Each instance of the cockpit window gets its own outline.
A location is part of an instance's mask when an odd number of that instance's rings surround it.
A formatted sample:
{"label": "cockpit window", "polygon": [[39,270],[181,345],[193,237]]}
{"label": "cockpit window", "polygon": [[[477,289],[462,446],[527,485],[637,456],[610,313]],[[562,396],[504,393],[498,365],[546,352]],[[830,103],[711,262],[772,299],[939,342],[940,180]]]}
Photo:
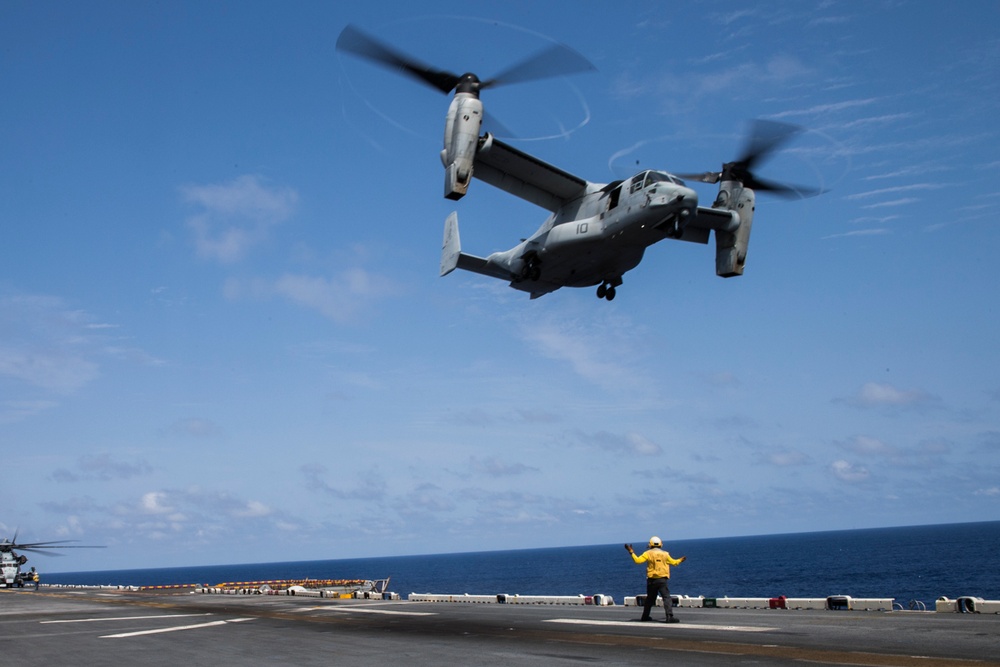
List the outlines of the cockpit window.
{"label": "cockpit window", "polygon": [[664,172],[649,171],[645,174],[644,187],[647,187],[657,182],[667,182],[683,186],[684,182],[672,175]]}
{"label": "cockpit window", "polygon": [[643,188],[644,186],[644,179],[642,174],[633,177],[630,187],[630,193],[634,193]]}
{"label": "cockpit window", "polygon": [[646,173],[644,187],[647,187],[655,183],[663,181],[669,181],[668,177],[664,174],[659,172],[650,171]]}
{"label": "cockpit window", "polygon": [[634,176],[631,181],[628,192],[633,193],[659,182],[666,182],[678,185],[684,186],[685,184],[682,180],[670,174],[664,172],[649,171]]}

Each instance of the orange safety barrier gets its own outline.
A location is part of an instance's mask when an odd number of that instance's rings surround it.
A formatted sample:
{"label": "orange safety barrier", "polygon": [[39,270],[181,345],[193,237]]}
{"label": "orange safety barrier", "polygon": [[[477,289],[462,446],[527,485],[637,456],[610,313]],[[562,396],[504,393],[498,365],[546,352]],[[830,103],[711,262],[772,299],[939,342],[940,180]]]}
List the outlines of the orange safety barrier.
{"label": "orange safety barrier", "polygon": [[288,588],[294,586],[301,586],[307,588],[313,587],[354,586],[367,584],[369,580],[349,579],[287,579],[285,580],[270,580],[239,582],[228,582],[216,584],[213,588],[258,588],[265,585],[278,589],[283,588]]}

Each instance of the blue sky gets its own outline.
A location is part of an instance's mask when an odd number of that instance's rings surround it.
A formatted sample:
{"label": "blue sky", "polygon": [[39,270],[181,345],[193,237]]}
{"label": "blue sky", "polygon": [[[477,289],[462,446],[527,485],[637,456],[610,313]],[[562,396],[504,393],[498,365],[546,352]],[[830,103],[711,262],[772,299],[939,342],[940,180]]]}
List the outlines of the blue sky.
{"label": "blue sky", "polygon": [[[0,5],[0,221],[0,441],[5,469],[0,533],[28,540],[72,539],[109,548],[33,564],[52,571],[334,558],[639,541],[655,533],[673,539],[1000,519],[1000,302],[995,285],[1000,212],[1000,46],[997,3],[763,2],[743,10],[709,2],[510,2],[494,3],[386,3],[170,2],[6,2]],[[764,177],[826,188],[827,194],[799,202],[759,196],[745,276],[726,280],[715,277],[713,247],[666,242],[651,248],[609,304],[585,290],[565,289],[533,301],[499,281],[463,272],[437,277],[443,220],[458,210],[465,250],[483,255],[512,246],[542,223],[547,212],[475,181],[462,202],[444,201],[439,153],[447,97],[334,50],[337,35],[349,22],[440,68],[490,75],[557,40],[593,61],[596,72],[486,91],[485,108],[516,136],[509,142],[590,181],[612,181],[644,167],[700,173],[737,156],[749,119],[767,117],[807,128],[760,172]],[[703,204],[714,199],[714,186],[695,184]]]}

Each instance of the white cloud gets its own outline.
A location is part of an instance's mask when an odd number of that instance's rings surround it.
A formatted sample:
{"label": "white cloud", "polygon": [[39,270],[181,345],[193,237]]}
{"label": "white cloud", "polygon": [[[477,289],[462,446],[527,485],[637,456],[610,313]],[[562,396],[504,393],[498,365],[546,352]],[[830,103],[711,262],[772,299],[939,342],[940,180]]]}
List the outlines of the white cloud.
{"label": "white cloud", "polygon": [[167,514],[173,512],[173,508],[163,504],[166,500],[166,494],[162,492],[148,492],[141,497],[140,502],[140,508],[143,513],[152,514]]}
{"label": "white cloud", "polygon": [[0,404],[0,424],[5,424],[14,423],[41,413],[57,405],[55,402],[46,400],[26,400],[22,401],[5,401]]}
{"label": "white cloud", "polygon": [[907,407],[927,404],[935,401],[934,397],[921,390],[902,390],[887,384],[874,382],[868,382],[861,387],[857,394],[844,400],[848,404],[858,407]]}
{"label": "white cloud", "polygon": [[250,517],[262,517],[272,515],[272,510],[267,506],[259,501],[249,500],[240,508],[235,509],[232,513],[234,517],[239,517],[243,518]]}
{"label": "white cloud", "polygon": [[602,431],[592,434],[578,434],[579,438],[585,443],[608,451],[639,456],[657,456],[662,454],[662,448],[657,443],[638,433],[632,432],[621,435],[610,433],[606,431]]}
{"label": "white cloud", "polygon": [[370,301],[394,294],[399,290],[391,280],[361,268],[352,268],[344,271],[332,278],[291,274],[286,274],[274,280],[261,279],[249,281],[228,279],[223,290],[226,297],[232,299],[248,296],[259,298],[278,296],[298,305],[316,311],[336,323],[347,323],[356,319]]}
{"label": "white cloud", "polygon": [[190,418],[177,421],[170,425],[166,430],[167,434],[182,435],[198,437],[216,437],[222,434],[222,429],[218,424],[210,420],[201,418]]}
{"label": "white cloud", "polygon": [[[100,361],[110,359],[145,362],[151,358],[138,350],[133,349],[127,354],[122,354],[123,348],[108,344],[109,334],[117,329],[114,325],[96,323],[90,314],[82,310],[69,308],[61,298],[42,295],[1,294],[0,302],[0,375],[48,391],[65,394],[76,392],[100,376]],[[7,420],[13,419],[19,412],[26,417],[33,412],[30,405],[41,406],[46,404],[35,402],[20,402],[21,410],[12,410],[10,403],[4,414]]]}
{"label": "white cloud", "polygon": [[516,476],[529,472],[537,472],[538,468],[528,466],[522,463],[505,463],[494,457],[488,457],[484,459],[480,459],[476,457],[471,457],[469,463],[471,469],[476,472],[495,478]]}
{"label": "white cloud", "polygon": [[60,349],[29,345],[19,348],[0,346],[0,375],[4,375],[27,382],[41,388],[63,392],[73,392],[95,379],[98,375],[98,365],[92,361],[82,357],[66,348]]}
{"label": "white cloud", "polygon": [[867,436],[858,435],[841,444],[843,448],[858,455],[869,456],[874,456],[895,457],[900,455],[899,449],[886,443],[879,439]]}
{"label": "white cloud", "polygon": [[143,460],[132,463],[117,460],[107,452],[95,454],[86,454],[80,457],[74,471],[59,469],[55,471],[52,476],[56,481],[73,482],[92,480],[107,481],[124,480],[149,474],[152,470],[151,466]]}
{"label": "white cloud", "polygon": [[269,228],[286,221],[293,213],[298,201],[298,193],[290,188],[272,188],[264,185],[257,176],[245,175],[225,184],[181,186],[181,196],[185,202],[196,205],[201,211],[187,220],[187,224],[194,232],[196,249],[199,256],[230,264],[243,259],[252,247],[266,239]]}
{"label": "white cloud", "polygon": [[870,477],[870,473],[866,468],[852,464],[845,460],[836,460],[830,466],[831,472],[840,480],[851,483],[865,481]]}
{"label": "white cloud", "polygon": [[324,465],[317,463],[308,463],[300,466],[299,470],[305,478],[307,488],[338,500],[356,500],[368,502],[379,501],[385,498],[387,494],[387,485],[378,475],[370,473],[353,475],[350,477],[353,488],[349,490],[345,490],[326,481],[328,470]]}
{"label": "white cloud", "polygon": [[297,275],[284,275],[274,283],[273,288],[276,293],[300,305],[316,310],[333,321],[342,322],[351,319],[363,299],[382,295],[391,291],[388,283],[385,279],[359,268],[355,268],[344,272],[335,279]]}
{"label": "white cloud", "polygon": [[[574,372],[588,380],[609,389],[635,388],[648,383],[641,371],[628,365],[624,360],[629,359],[630,337],[636,333],[623,331],[613,324],[600,329],[591,321],[586,331],[580,330],[576,323],[568,320],[546,321],[535,318],[521,326],[520,336],[534,346],[543,356],[568,363]],[[608,350],[615,350],[615,354],[608,354]]]}
{"label": "white cloud", "polygon": [[766,453],[762,456],[762,460],[766,463],[781,468],[800,466],[807,464],[809,461],[809,457],[801,451],[793,450],[778,450]]}

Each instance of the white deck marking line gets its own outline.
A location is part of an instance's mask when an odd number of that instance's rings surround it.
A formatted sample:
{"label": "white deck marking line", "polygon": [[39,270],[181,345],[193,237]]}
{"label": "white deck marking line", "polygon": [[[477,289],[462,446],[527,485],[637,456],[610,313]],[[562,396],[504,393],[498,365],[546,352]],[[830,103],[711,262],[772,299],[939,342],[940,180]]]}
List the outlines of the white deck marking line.
{"label": "white deck marking line", "polygon": [[138,636],[190,630],[211,627],[215,627],[225,625],[229,623],[235,623],[253,620],[252,618],[237,618],[239,619],[212,621],[207,623],[184,626],[138,631],[101,636],[100,638],[126,638]]}
{"label": "white deck marking line", "polygon": [[681,623],[674,625],[662,623],[643,623],[632,621],[618,621],[575,619],[546,619],[545,622],[585,625],[594,625],[640,627],[669,627],[705,630],[712,630],[734,632],[768,632],[777,631],[777,628],[760,626],[741,626],[727,625],[729,626]]}
{"label": "white deck marking line", "polygon": [[175,618],[213,615],[210,613],[198,613],[196,614],[178,614],[156,615],[121,617],[95,618],[74,619],[52,620],[40,621],[41,624],[74,623],[113,621],[144,619]]}
{"label": "white deck marking line", "polygon": [[438,615],[434,612],[419,612],[401,611],[378,609],[374,609],[355,607],[321,607],[322,611],[353,613],[361,613],[410,616],[423,616]]}

